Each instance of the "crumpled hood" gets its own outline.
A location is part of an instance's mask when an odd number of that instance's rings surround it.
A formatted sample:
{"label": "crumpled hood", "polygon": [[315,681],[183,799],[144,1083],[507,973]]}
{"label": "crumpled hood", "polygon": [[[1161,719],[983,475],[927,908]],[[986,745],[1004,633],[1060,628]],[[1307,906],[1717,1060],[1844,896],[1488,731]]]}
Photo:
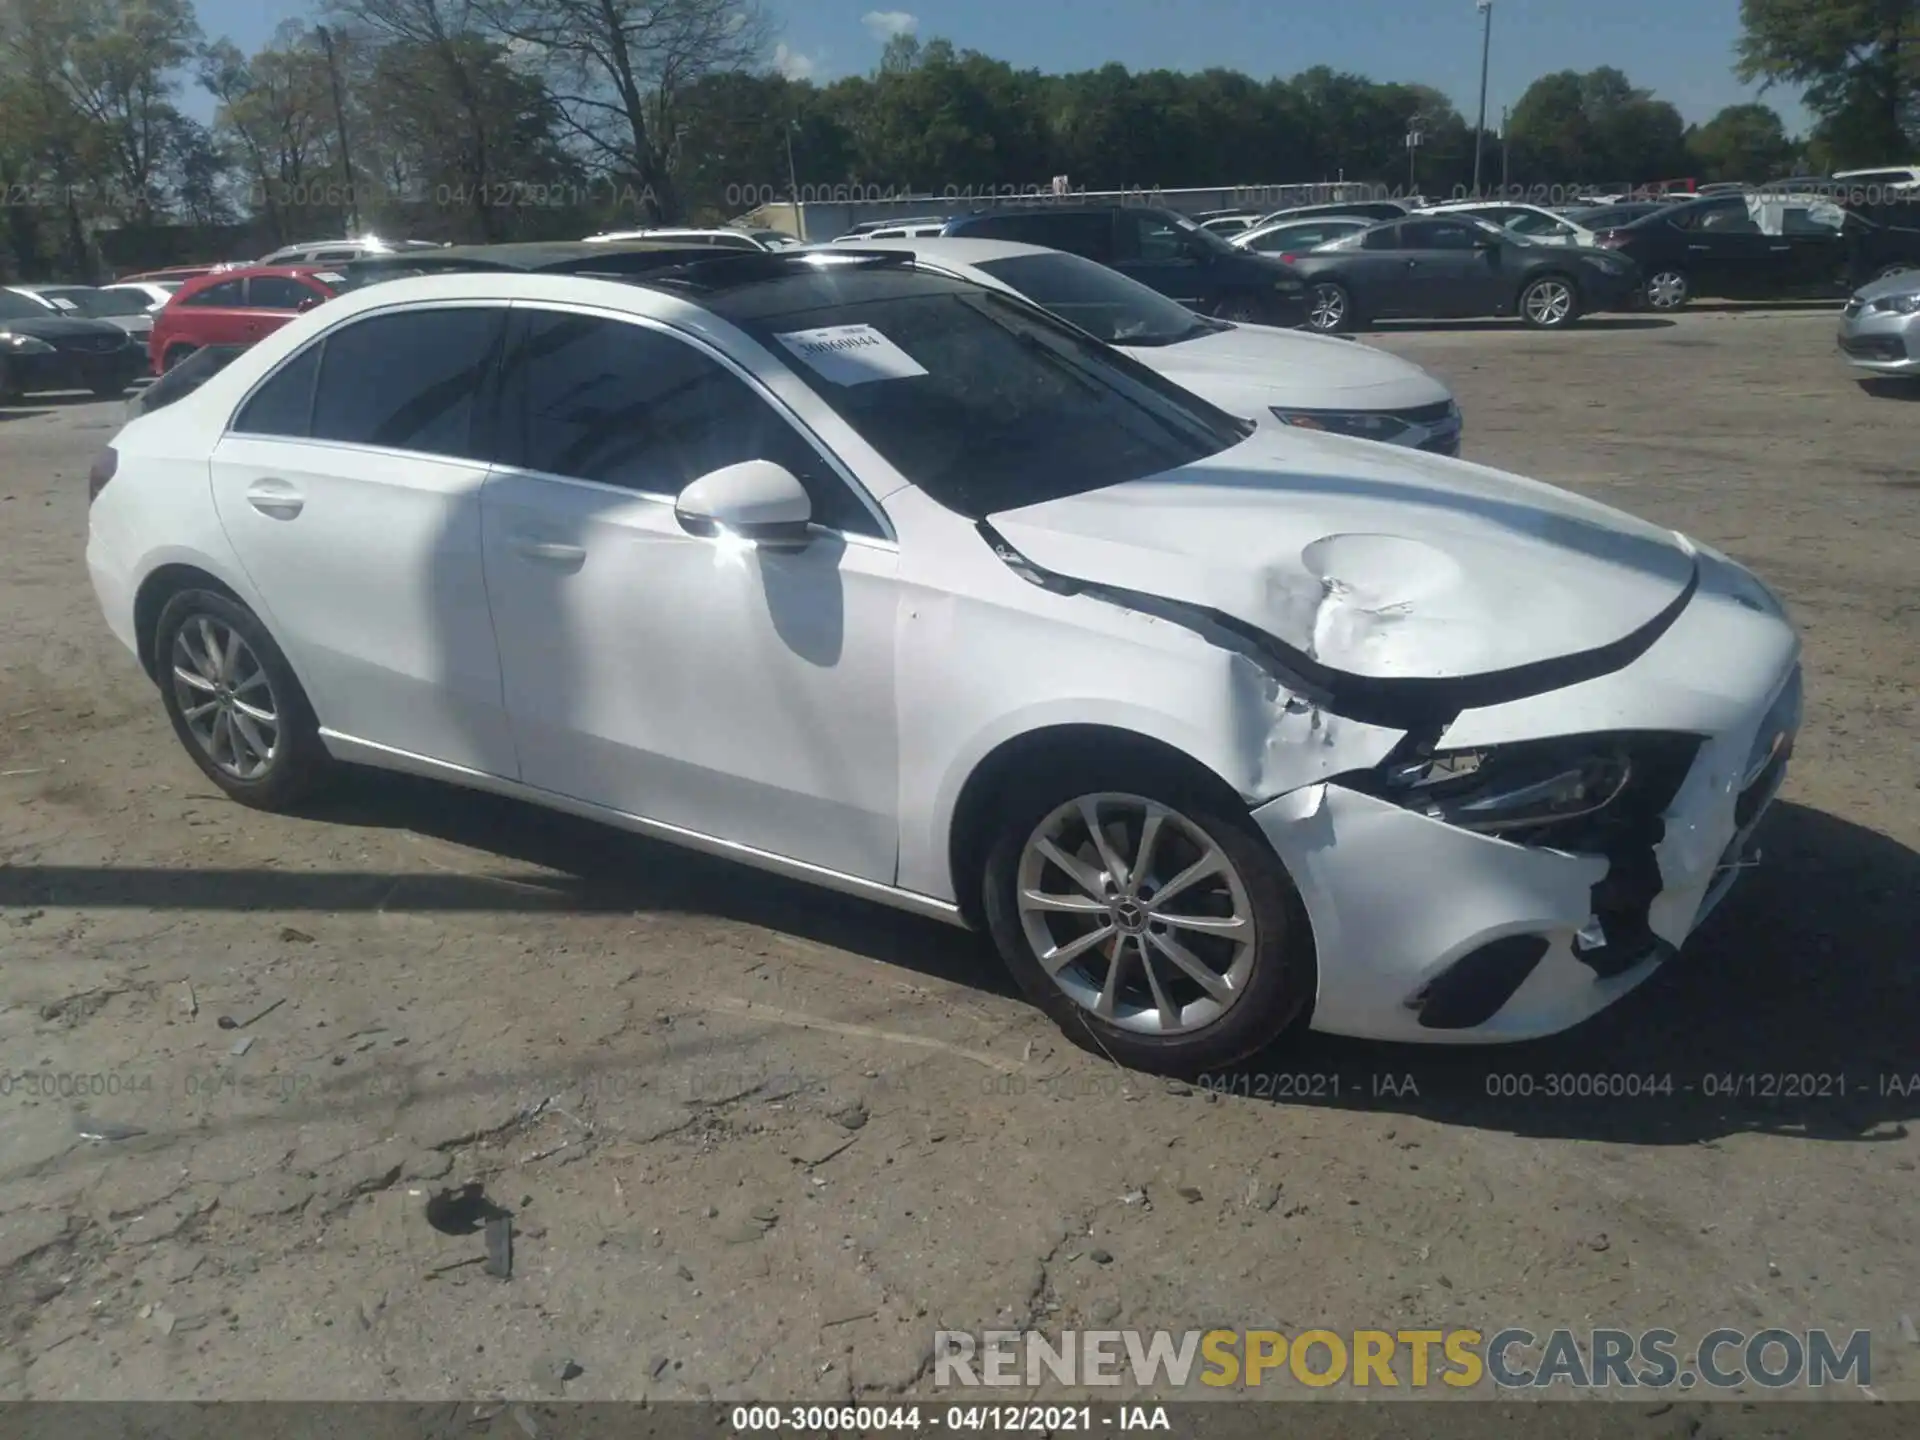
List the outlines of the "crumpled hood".
{"label": "crumpled hood", "polygon": [[1905,271],[1870,282],[1854,291],[1853,298],[1865,301],[1870,301],[1920,290],[1920,271]]}
{"label": "crumpled hood", "polygon": [[1261,432],[1218,456],[1161,475],[996,514],[988,522],[1024,558],[1058,577],[1200,607],[1262,632],[1324,673],[1430,692],[1437,681],[1500,676],[1532,694],[1585,676],[1553,677],[1565,661],[1652,638],[1685,604],[1697,579],[1693,547],[1676,534],[1550,486],[1465,462],[1310,432]]}
{"label": "crumpled hood", "polygon": [[1160,347],[1137,347],[1126,352],[1179,384],[1203,394],[1214,394],[1224,385],[1240,391],[1263,390],[1265,403],[1317,408],[1346,404],[1368,409],[1404,409],[1450,400],[1448,388],[1418,366],[1365,344],[1262,325],[1236,324],[1233,328]]}

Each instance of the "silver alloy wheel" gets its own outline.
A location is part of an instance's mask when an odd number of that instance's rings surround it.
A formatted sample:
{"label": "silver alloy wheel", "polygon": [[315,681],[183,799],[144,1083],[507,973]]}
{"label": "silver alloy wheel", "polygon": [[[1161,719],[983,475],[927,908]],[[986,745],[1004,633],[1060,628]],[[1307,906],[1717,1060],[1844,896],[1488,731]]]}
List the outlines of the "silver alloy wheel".
{"label": "silver alloy wheel", "polygon": [[1131,794],[1107,792],[1081,796],[1058,807],[1036,826],[1023,847],[1016,876],[1017,904],[1024,936],[1037,963],[1077,1005],[1118,1028],[1154,1036],[1186,1035],[1216,1023],[1244,993],[1251,977],[1259,936],[1246,886],[1226,854],[1198,824],[1161,803]]}
{"label": "silver alloy wheel", "polygon": [[1338,287],[1327,283],[1313,287],[1308,313],[1308,323],[1312,329],[1329,331],[1337,330],[1346,319],[1346,294]]}
{"label": "silver alloy wheel", "polygon": [[1672,309],[1684,304],[1688,295],[1688,288],[1685,276],[1675,271],[1668,270],[1658,272],[1649,279],[1646,286],[1647,299],[1651,307],[1657,309]]}
{"label": "silver alloy wheel", "polygon": [[267,772],[278,752],[281,723],[271,682],[259,660],[237,630],[221,619],[195,614],[175,634],[171,656],[173,691],[187,728],[208,759],[223,772],[242,781],[257,780]]}
{"label": "silver alloy wheel", "polygon": [[1524,299],[1524,311],[1528,320],[1537,325],[1552,326],[1565,323],[1573,312],[1574,299],[1571,287],[1564,282],[1552,278],[1533,282],[1527,289]]}

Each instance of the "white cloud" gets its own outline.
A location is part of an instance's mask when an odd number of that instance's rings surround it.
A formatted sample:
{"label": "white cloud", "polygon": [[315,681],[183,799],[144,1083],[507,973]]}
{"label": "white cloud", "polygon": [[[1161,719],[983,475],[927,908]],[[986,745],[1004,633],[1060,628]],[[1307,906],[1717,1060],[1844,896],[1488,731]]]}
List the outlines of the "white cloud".
{"label": "white cloud", "polygon": [[871,11],[862,16],[862,23],[874,40],[883,43],[898,36],[915,34],[919,23],[916,15],[901,11]]}
{"label": "white cloud", "polygon": [[775,69],[786,79],[797,81],[810,79],[815,75],[818,61],[813,57],[791,49],[784,43],[778,43],[775,48],[773,60]]}

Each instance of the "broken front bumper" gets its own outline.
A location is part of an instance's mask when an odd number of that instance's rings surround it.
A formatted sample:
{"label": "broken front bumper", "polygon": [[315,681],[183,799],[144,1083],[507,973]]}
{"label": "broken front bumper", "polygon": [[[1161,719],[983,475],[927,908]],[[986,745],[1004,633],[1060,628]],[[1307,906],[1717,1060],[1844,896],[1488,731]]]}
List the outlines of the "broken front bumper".
{"label": "broken front bumper", "polygon": [[1295,880],[1312,923],[1320,973],[1313,1028],[1356,1037],[1449,1042],[1517,1041],[1552,1034],[1588,1018],[1643,981],[1688,938],[1750,862],[1751,836],[1782,781],[1799,719],[1799,671],[1795,664],[1744,705],[1733,722],[1707,736],[1663,817],[1665,834],[1647,851],[1611,858],[1524,846],[1460,828],[1332,782],[1305,787],[1260,806],[1253,815]]}

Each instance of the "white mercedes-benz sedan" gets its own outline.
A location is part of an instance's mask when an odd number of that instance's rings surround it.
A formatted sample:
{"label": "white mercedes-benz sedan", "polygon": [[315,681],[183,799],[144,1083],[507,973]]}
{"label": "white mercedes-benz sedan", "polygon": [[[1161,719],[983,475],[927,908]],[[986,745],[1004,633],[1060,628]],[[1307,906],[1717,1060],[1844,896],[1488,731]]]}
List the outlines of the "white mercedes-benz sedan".
{"label": "white mercedes-benz sedan", "polygon": [[917,265],[1020,294],[1220,407],[1261,424],[1320,430],[1451,455],[1459,454],[1463,419],[1451,391],[1428,371],[1398,356],[1344,338],[1264,325],[1206,317],[1106,265],[1071,254],[1019,242],[964,237],[890,240],[862,237],[861,249],[913,253]]}
{"label": "white mercedes-benz sedan", "polygon": [[1026,992],[1075,1036],[1134,1066],[1199,1073],[1249,1055],[1295,1023],[1358,1036],[1457,1041],[1538,1037],[1594,1014],[1671,957],[1728,888],[1782,775],[1799,721],[1798,639],[1772,591],[1708,546],[1550,487],[1447,457],[1239,420],[1020,298],[888,257],[739,253],[626,279],[493,272],[400,279],[346,294],[296,319],[171,405],[129,422],[94,466],[87,563],[108,624],[154,680],[181,744],[235,800],[286,808],[342,762],[403,770],[526,799],[940,919],[985,927]]}

